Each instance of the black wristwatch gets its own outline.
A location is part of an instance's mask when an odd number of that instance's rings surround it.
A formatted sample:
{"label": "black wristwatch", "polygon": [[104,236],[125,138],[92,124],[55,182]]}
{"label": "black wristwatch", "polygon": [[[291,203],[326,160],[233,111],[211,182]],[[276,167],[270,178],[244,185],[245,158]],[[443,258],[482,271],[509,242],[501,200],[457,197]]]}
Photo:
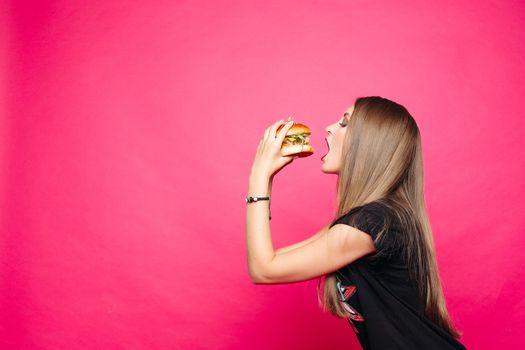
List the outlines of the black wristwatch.
{"label": "black wristwatch", "polygon": [[[245,198],[246,203],[251,203],[260,201],[265,200],[270,200],[270,197],[253,197],[249,196]],[[271,210],[269,213],[269,218],[271,221]]]}
{"label": "black wristwatch", "polygon": [[270,197],[253,197],[249,196],[245,198],[246,202],[247,203],[251,203],[263,200],[270,200]]}

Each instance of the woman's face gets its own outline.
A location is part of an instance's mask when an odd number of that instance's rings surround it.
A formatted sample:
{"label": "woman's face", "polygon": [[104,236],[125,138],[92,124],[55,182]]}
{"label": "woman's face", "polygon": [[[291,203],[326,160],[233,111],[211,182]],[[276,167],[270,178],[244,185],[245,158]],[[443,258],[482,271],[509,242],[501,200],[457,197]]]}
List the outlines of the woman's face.
{"label": "woman's face", "polygon": [[353,111],[354,106],[351,106],[338,121],[326,127],[325,129],[328,134],[326,138],[328,146],[328,153],[321,158],[323,162],[321,170],[325,173],[339,174],[342,157],[342,148],[347,128],[348,121]]}

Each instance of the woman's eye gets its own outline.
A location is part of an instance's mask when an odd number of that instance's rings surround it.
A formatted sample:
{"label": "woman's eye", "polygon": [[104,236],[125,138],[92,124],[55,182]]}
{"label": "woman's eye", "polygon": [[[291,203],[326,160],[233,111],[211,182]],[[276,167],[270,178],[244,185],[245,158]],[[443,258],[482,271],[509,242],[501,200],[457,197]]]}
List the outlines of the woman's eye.
{"label": "woman's eye", "polygon": [[339,125],[342,127],[346,127],[347,125],[346,121],[342,121],[344,122],[339,122]]}

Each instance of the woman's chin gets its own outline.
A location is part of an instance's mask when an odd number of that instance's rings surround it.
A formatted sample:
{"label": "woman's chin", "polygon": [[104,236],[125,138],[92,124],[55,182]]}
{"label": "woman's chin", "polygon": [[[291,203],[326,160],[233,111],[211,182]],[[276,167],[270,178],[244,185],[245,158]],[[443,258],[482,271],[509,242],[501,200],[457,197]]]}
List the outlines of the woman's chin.
{"label": "woman's chin", "polygon": [[321,171],[325,174],[337,174],[337,172],[335,171],[325,170],[321,169]]}
{"label": "woman's chin", "polygon": [[337,170],[336,169],[332,169],[326,162],[324,162],[321,167],[321,171],[324,173],[329,174],[336,174],[337,172]]}

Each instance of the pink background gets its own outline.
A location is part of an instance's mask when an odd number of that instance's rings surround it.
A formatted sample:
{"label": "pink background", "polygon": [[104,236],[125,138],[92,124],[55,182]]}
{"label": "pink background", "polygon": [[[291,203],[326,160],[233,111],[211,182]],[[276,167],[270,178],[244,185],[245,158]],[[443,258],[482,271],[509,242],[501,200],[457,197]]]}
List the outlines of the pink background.
{"label": "pink background", "polygon": [[518,272],[525,263],[524,167],[525,125],[523,98],[525,79],[525,4],[520,1],[249,1],[102,1],[10,1],[0,12],[0,43],[1,171],[0,184],[0,346],[8,349],[315,349],[344,344],[360,348],[347,322],[324,313],[317,307],[316,280],[280,285],[254,285],[249,280],[246,262],[244,221],[247,178],[257,143],[267,125],[291,115],[312,127],[315,155],[295,162],[276,176],[272,203],[274,248],[304,239],[329,222],[334,211],[335,177],[320,173],[321,157],[326,151],[324,126],[337,120],[358,96],[380,95],[405,105],[418,122],[423,138],[427,206],[433,227],[441,273],[450,312],[464,334],[463,343],[473,349],[517,348],[524,343],[523,323],[525,319],[524,275]]}

